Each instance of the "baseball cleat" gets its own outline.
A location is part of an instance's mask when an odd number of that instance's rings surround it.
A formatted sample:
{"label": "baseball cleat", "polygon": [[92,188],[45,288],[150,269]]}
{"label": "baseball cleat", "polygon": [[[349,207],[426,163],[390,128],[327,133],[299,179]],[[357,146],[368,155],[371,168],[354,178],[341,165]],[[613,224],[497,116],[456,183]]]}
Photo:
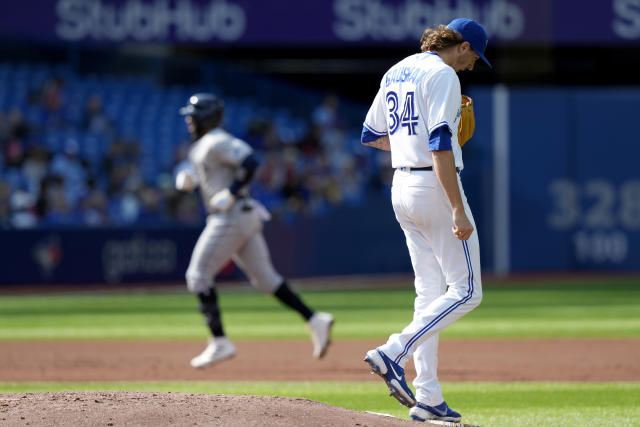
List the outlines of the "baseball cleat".
{"label": "baseball cleat", "polygon": [[413,420],[420,421],[435,420],[453,422],[461,422],[461,414],[453,410],[443,401],[440,405],[434,406],[429,406],[418,402],[410,411],[410,416]]}
{"label": "baseball cleat", "polygon": [[402,404],[410,408],[416,405],[416,401],[413,393],[405,381],[404,369],[390,359],[381,351],[375,349],[368,352],[363,360],[370,366],[371,373],[379,375],[385,382],[389,389],[390,395],[398,400]]}
{"label": "baseball cleat", "polygon": [[202,368],[217,363],[235,356],[236,349],[234,345],[227,337],[218,337],[210,340],[209,343],[203,352],[199,355],[193,358],[190,363],[193,368]]}
{"label": "baseball cleat", "polygon": [[322,358],[324,355],[331,341],[331,331],[334,321],[333,317],[330,313],[317,312],[309,319],[308,324],[311,334],[314,349],[313,350],[313,356],[317,358]]}

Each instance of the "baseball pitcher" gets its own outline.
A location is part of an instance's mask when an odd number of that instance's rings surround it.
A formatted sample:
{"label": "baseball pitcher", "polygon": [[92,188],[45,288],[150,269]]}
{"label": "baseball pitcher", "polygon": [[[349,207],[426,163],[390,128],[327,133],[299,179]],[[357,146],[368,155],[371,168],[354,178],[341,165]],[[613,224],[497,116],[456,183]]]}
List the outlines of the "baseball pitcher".
{"label": "baseball pitcher", "polygon": [[297,312],[307,321],[313,344],[313,355],[318,358],[323,357],[329,344],[333,317],[327,313],[314,313],[288,285],[281,275],[274,269],[262,231],[264,221],[269,219],[269,213],[260,203],[249,196],[247,186],[256,171],[258,164],[251,147],[245,142],[231,135],[219,127],[223,116],[224,102],[213,94],[199,93],[191,96],[186,106],[180,109],[193,141],[188,156],[192,167],[180,171],[176,176],[176,188],[183,191],[191,191],[199,186],[201,195],[208,214],[206,224],[194,248],[186,276],[187,288],[198,296],[200,307],[212,336],[203,352],[191,360],[191,367],[200,368],[234,357],[236,351],[234,345],[224,333],[214,281],[214,277],[231,258],[243,270],[254,287],[265,293],[272,294],[284,304]]}
{"label": "baseball pitcher", "polygon": [[[392,187],[392,204],[397,219],[404,232],[415,275],[416,295],[413,321],[400,332],[391,335],[386,344],[367,352],[365,360],[372,372],[382,377],[394,397],[410,409],[411,418],[418,421],[435,420],[458,422],[462,416],[445,403],[437,377],[438,332],[477,306],[482,298],[478,236],[458,173],[464,168],[460,143],[464,143],[473,131],[475,121],[459,126],[463,108],[468,111],[472,105],[470,98],[462,99],[460,85],[456,72],[473,68],[478,57],[490,66],[483,54],[488,40],[484,29],[475,21],[468,19],[455,19],[446,26],[425,30],[421,40],[421,53],[411,55],[393,66],[383,76],[379,90],[365,119],[362,137],[363,144],[391,151],[392,165],[395,169]],[[415,397],[405,380],[404,367],[412,355],[417,372]]]}

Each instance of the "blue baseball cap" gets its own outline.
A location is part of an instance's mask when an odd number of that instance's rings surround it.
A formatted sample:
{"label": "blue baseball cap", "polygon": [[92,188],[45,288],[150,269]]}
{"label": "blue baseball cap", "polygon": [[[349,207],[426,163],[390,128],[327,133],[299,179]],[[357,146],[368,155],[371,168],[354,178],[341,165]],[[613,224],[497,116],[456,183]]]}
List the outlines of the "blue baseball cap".
{"label": "blue baseball cap", "polygon": [[464,40],[468,42],[472,48],[487,65],[492,69],[491,65],[484,55],[485,50],[488,42],[488,38],[486,33],[482,26],[474,20],[465,18],[458,18],[451,21],[447,26],[461,34]]}

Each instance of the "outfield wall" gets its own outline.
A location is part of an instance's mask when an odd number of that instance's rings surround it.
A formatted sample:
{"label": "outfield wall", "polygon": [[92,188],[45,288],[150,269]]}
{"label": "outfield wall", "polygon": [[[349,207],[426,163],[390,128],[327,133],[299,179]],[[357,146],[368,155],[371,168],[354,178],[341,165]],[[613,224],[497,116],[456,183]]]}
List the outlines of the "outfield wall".
{"label": "outfield wall", "polygon": [[472,208],[481,219],[479,224],[483,249],[483,269],[496,271],[640,270],[640,145],[635,130],[638,121],[636,111],[640,103],[640,88],[546,87],[495,87],[469,90],[475,101],[477,127],[475,136],[464,150],[466,168],[463,179]]}
{"label": "outfield wall", "polygon": [[[636,132],[636,111],[640,101],[640,88],[478,87],[466,91],[474,98],[477,124],[475,136],[464,148],[465,168],[461,175],[479,232],[483,270],[500,273],[611,270],[640,271],[640,146]],[[0,231],[1,283],[110,283],[140,281],[181,281],[200,229],[119,228],[115,229],[43,229],[23,231]],[[276,267],[288,277],[327,275],[411,272],[411,267],[403,235],[394,218],[387,194],[371,198],[360,207],[342,207],[318,218],[301,218],[289,224],[268,223],[265,231]],[[236,277],[238,272],[229,267],[224,275]]]}
{"label": "outfield wall", "polygon": [[[147,282],[182,281],[193,249],[201,228],[157,228],[77,229],[46,229],[22,231],[0,231],[0,257],[4,262],[0,274],[0,284],[41,283],[83,284],[92,283]],[[386,196],[372,199],[359,208],[341,208],[332,215],[319,218],[303,218],[291,224],[266,223],[265,234],[271,248],[274,265],[286,277],[375,273],[393,273],[410,271],[411,267],[402,232],[397,225]],[[228,265],[222,273],[222,278],[237,278],[243,275],[232,265]]]}

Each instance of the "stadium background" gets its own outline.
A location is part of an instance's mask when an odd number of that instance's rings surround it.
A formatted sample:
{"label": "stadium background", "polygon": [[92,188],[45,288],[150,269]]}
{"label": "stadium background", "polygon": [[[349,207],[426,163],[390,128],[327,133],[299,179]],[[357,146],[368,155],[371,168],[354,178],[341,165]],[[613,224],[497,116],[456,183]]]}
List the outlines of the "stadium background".
{"label": "stadium background", "polygon": [[[577,14],[580,1],[376,1],[342,0],[303,3],[285,0],[266,3],[247,1],[32,0],[4,6],[0,24],[0,138],[2,145],[0,168],[0,257],[12,268],[3,270],[0,281],[7,286],[23,283],[79,283],[160,282],[181,280],[204,217],[199,198],[172,190],[173,175],[183,159],[189,138],[177,110],[194,91],[211,90],[227,99],[226,128],[248,141],[258,152],[263,164],[252,191],[275,214],[266,231],[277,266],[289,277],[410,272],[410,264],[388,200],[390,172],[388,155],[359,146],[360,125],[385,69],[417,48],[422,28],[460,16],[472,16],[484,24],[490,36],[488,55],[494,66],[460,74],[463,90],[475,99],[478,130],[465,151],[464,185],[480,231],[483,270],[495,274],[605,270],[634,271],[640,256],[640,180],[636,163],[638,147],[634,142],[635,108],[640,101],[636,69],[640,36],[640,7],[635,0],[600,1]],[[238,273],[230,265],[224,274],[235,278]]]}
{"label": "stadium background", "polygon": [[[476,100],[476,136],[464,147],[465,169],[461,177],[480,232],[484,295],[482,306],[441,333],[439,374],[448,403],[465,415],[464,422],[489,426],[588,425],[638,425],[640,393],[640,295],[639,276],[640,180],[635,112],[640,100],[637,70],[640,47],[640,5],[637,0],[564,1],[484,0],[332,0],[312,2],[229,0],[28,0],[0,5],[0,424],[15,425],[146,425],[187,424],[300,425],[302,412],[308,425],[345,424],[356,417],[363,426],[393,423],[367,418],[366,410],[407,418],[406,409],[384,393],[384,385],[364,369],[361,356],[410,320],[414,295],[408,254],[389,202],[389,155],[359,146],[362,119],[386,68],[416,50],[423,27],[466,15],[481,21],[490,35],[487,56],[494,66],[460,74],[463,90]],[[240,351],[235,358],[216,368],[195,371],[187,364],[208,337],[194,298],[184,287],[184,270],[205,218],[197,196],[175,192],[171,181],[184,156],[188,136],[177,110],[193,91],[212,90],[227,100],[226,128],[250,142],[263,163],[251,190],[275,215],[265,228],[275,263],[312,306],[335,314],[334,341],[324,360],[312,359],[306,326],[274,300],[249,289],[234,265],[225,267],[220,288],[223,319]]]}

